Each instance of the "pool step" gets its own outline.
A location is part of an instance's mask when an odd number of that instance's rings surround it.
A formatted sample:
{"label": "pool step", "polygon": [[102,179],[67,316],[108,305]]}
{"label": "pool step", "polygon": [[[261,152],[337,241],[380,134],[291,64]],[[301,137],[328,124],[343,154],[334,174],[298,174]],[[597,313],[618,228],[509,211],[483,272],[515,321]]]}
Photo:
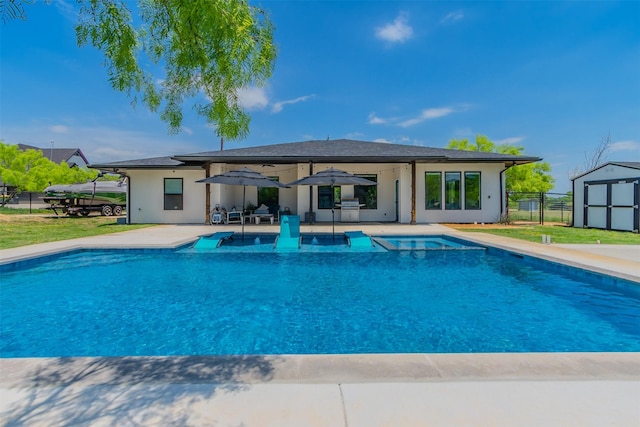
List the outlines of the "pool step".
{"label": "pool step", "polygon": [[347,231],[344,233],[347,240],[348,246],[355,248],[364,248],[373,247],[374,245],[373,241],[372,241],[371,237],[365,234],[361,231]]}
{"label": "pool step", "polygon": [[209,249],[218,248],[222,243],[231,238],[234,232],[217,232],[212,235],[201,237],[194,246],[195,249]]}

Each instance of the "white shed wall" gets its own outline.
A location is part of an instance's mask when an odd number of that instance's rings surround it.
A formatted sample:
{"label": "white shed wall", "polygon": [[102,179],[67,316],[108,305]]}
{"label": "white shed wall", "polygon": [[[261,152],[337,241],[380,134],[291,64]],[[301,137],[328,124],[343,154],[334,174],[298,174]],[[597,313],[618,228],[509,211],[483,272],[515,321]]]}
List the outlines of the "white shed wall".
{"label": "white shed wall", "polygon": [[[206,211],[205,206],[205,184],[194,182],[205,177],[203,170],[170,169],[172,170],[128,170],[129,182],[129,203],[127,207],[130,223],[151,223],[166,224],[181,223],[204,224]],[[164,210],[164,178],[183,178],[183,210]]]}
{"label": "white shed wall", "polygon": [[[601,217],[606,218],[606,210],[603,208],[600,214],[596,208],[589,219],[589,224],[584,224],[584,188],[585,182],[596,181],[603,181],[633,178],[640,176],[640,170],[623,166],[607,164],[584,175],[573,180],[574,206],[573,218],[574,226],[581,228],[586,226],[600,228],[605,228],[606,220]],[[598,191],[606,191],[606,185],[594,185],[589,187],[589,203],[592,205],[599,195]],[[613,204],[622,204],[620,198],[623,195],[615,189],[612,196],[616,198]],[[604,197],[603,205],[606,202],[606,192],[600,197]],[[631,191],[627,195],[633,196],[632,190],[628,190]],[[633,201],[633,197],[629,200]]]}

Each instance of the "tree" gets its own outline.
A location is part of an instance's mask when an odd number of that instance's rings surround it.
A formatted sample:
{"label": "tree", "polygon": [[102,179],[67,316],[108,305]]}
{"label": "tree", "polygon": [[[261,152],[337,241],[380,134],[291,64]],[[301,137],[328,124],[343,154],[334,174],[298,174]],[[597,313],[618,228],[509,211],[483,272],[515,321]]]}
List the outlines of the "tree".
{"label": "tree", "polygon": [[605,163],[612,146],[611,136],[609,132],[606,137],[602,137],[600,142],[596,148],[590,153],[585,153],[584,166],[583,172],[589,171],[598,167]]}
{"label": "tree", "polygon": [[2,19],[4,23],[10,20],[15,19],[19,19],[26,20],[26,14],[24,9],[23,0],[0,0],[0,14],[2,15]]}
{"label": "tree", "polygon": [[[217,129],[218,136],[230,139],[242,138],[248,134],[250,117],[238,104],[238,90],[251,85],[261,86],[272,73],[276,52],[273,40],[273,27],[264,10],[249,5],[246,0],[138,0],[137,16],[133,17],[126,4],[117,0],[78,0],[80,4],[79,24],[75,27],[79,46],[90,44],[104,53],[109,81],[114,89],[125,92],[131,97],[134,105],[140,100],[154,112],[161,110],[160,118],[168,123],[171,132],[178,132],[183,119],[182,104],[192,97],[196,112]],[[163,67],[163,76],[154,76],[148,69],[158,66]]]}
{"label": "tree", "polygon": [[8,195],[7,200],[23,191],[40,192],[52,183],[57,184],[68,184],[84,182],[95,178],[98,172],[77,167],[70,168],[66,162],[57,164],[44,157],[41,151],[32,149],[20,150],[17,145],[10,145],[0,142],[0,178],[5,186],[11,187],[11,194]]}
{"label": "tree", "polygon": [[[555,181],[552,175],[550,175],[551,167],[548,162],[538,162],[510,167],[505,173],[506,177],[506,186],[509,191],[518,192],[542,192],[546,193],[552,189]],[[522,155],[524,147],[515,145],[505,144],[497,145],[491,141],[485,135],[476,135],[475,144],[466,139],[458,140],[451,140],[445,148],[470,151],[490,152],[513,155]]]}
{"label": "tree", "polygon": [[[262,86],[272,74],[276,51],[273,39],[273,26],[264,10],[249,5],[247,0],[138,0],[138,7],[130,10],[127,3],[121,0],[77,0],[80,6],[76,35],[79,46],[91,45],[103,52],[109,81],[114,89],[128,94],[134,106],[141,102],[168,124],[170,133],[179,132],[183,118],[183,104],[188,100],[193,101],[193,109],[216,129],[218,136],[233,140],[245,137],[249,131],[250,116],[239,106],[238,91],[251,85]],[[27,20],[22,0],[0,0],[0,11],[5,21],[17,18]]]}

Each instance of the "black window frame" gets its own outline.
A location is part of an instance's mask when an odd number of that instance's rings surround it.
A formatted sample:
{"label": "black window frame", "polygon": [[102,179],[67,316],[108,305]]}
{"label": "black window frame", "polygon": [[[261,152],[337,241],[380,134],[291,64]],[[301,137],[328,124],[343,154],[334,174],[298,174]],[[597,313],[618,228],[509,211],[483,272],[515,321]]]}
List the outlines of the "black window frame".
{"label": "black window frame", "polygon": [[[444,191],[445,205],[445,210],[462,210],[462,172],[458,171],[445,171],[445,187]],[[453,192],[457,201],[448,201],[453,199],[450,196],[450,192]],[[449,180],[449,176],[457,176],[457,179],[453,180]],[[451,188],[450,183],[454,184],[453,188]]]}
{"label": "black window frame", "polygon": [[[184,182],[183,178],[164,178],[163,186],[164,198],[164,210],[167,211],[184,210]],[[180,182],[180,188],[179,192],[175,192],[175,190],[170,189],[171,193],[167,191],[167,182],[178,181]]]}
{"label": "black window frame", "polygon": [[341,186],[333,186],[333,205],[330,201],[331,195],[331,186],[318,186],[317,191],[318,209],[330,209],[334,208],[336,203],[340,203],[341,199]]}
{"label": "black window frame", "polygon": [[[442,199],[443,201],[442,181],[442,171],[425,171],[425,210],[442,210],[443,208]],[[437,197],[430,198],[430,186],[428,180],[428,176],[436,176],[436,174],[438,178],[437,189]],[[435,184],[434,187],[435,190]]]}
{"label": "black window frame", "polygon": [[[377,185],[354,185],[354,198],[358,199],[359,203],[364,205],[359,209],[377,209],[377,202],[378,198]],[[374,182],[378,183],[377,174],[356,174],[356,176],[367,179]]]}
{"label": "black window frame", "polygon": [[[464,210],[482,210],[482,197],[481,185],[482,179],[480,171],[464,171]],[[468,183],[473,180],[468,179],[468,175],[477,175],[477,195],[475,198],[477,202],[477,206],[475,206],[475,203],[470,203],[469,195],[470,193]]]}

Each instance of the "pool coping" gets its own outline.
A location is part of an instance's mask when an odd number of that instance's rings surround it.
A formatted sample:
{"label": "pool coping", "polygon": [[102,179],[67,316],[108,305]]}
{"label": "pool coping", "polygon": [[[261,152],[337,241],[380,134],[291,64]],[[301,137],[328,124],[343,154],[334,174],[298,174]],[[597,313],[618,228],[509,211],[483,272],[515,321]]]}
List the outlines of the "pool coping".
{"label": "pool coping", "polygon": [[[503,410],[502,401],[513,394],[522,393],[540,383],[540,400],[549,395],[547,415],[552,422],[577,425],[595,425],[610,414],[617,414],[619,425],[633,425],[640,417],[635,404],[640,393],[640,353],[513,353],[297,355],[73,358],[30,358],[0,359],[0,421],[28,420],[45,426],[53,417],[86,412],[87,402],[79,397],[125,393],[121,390],[172,393],[178,387],[186,397],[206,387],[218,390],[207,402],[207,414],[218,401],[234,409],[234,395],[243,413],[258,415],[263,421],[276,411],[272,422],[258,425],[359,425],[353,420],[368,419],[367,425],[375,425],[390,417],[423,422],[430,414],[421,409],[429,399],[442,405],[441,425],[448,425],[478,400],[492,412],[484,418],[478,411],[471,424],[523,425],[521,421],[539,417],[518,398],[497,422],[496,415]],[[467,233],[436,225],[400,226],[384,224],[362,224],[355,227],[370,235],[449,235],[482,244],[640,283],[640,263],[571,248],[532,243],[480,233]],[[200,236],[217,231],[222,227],[163,225],[108,235],[42,244],[0,251],[0,264],[82,249],[149,248],[171,249],[193,242]],[[108,425],[115,413],[129,416],[130,402],[120,402],[105,415],[96,413],[95,417]],[[181,414],[188,408],[192,414],[202,414],[183,401],[177,399],[166,405],[173,414]],[[458,400],[439,400],[442,394],[454,385],[459,383]],[[139,414],[166,404],[160,398],[135,408]],[[272,405],[268,410],[252,400],[251,393],[266,393],[259,399],[266,399]],[[327,232],[331,226],[302,226],[302,233]],[[277,232],[277,226],[252,226],[250,231]],[[328,387],[330,404],[315,395]],[[575,403],[579,406],[569,414],[558,407]],[[235,413],[224,412],[221,419],[233,420],[239,426]],[[295,402],[300,403],[300,417],[290,415]],[[331,418],[330,422],[319,422],[317,410]],[[415,407],[408,404],[416,393],[421,396]],[[497,393],[484,402],[478,394]],[[378,396],[385,396],[385,405],[376,404]],[[225,384],[224,392],[215,388],[213,384]]]}
{"label": "pool coping", "polygon": [[[376,223],[361,223],[356,225],[352,224],[335,224],[335,233],[341,235],[344,231],[358,229],[371,236],[398,235],[447,235],[467,240],[471,242],[574,267],[635,282],[640,284],[640,245],[617,245],[620,249],[607,248],[607,255],[600,253],[592,253],[585,249],[586,245],[561,245],[536,243],[479,232],[465,232],[437,224],[420,224],[416,225]],[[203,225],[181,225],[168,224],[104,235],[31,245],[22,247],[0,250],[0,265],[76,250],[91,249],[173,249],[193,242],[201,236],[210,235],[217,231],[232,231],[239,233],[242,229],[236,225],[209,226]],[[325,224],[301,225],[301,233],[331,233],[332,226]],[[247,229],[247,233],[277,233],[279,229],[277,225],[253,225]],[[615,256],[620,251],[631,251],[638,254],[638,262]]]}
{"label": "pool coping", "polygon": [[51,358],[0,358],[0,389],[63,386],[131,385],[162,383],[187,384],[289,384],[300,383],[323,384],[410,382],[473,381],[629,380],[640,381],[640,352],[568,353],[429,353],[395,354],[253,355],[207,356],[167,356],[85,357]]}

